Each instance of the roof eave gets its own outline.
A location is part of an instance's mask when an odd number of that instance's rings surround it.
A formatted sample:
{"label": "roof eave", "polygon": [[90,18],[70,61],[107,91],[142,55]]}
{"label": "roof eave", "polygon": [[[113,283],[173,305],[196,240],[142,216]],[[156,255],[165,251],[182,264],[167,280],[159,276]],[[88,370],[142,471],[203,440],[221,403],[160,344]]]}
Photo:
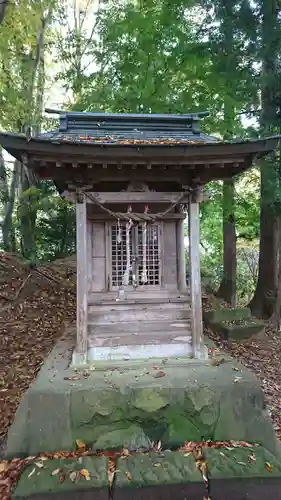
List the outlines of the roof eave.
{"label": "roof eave", "polygon": [[120,144],[76,142],[61,141],[38,138],[28,138],[22,134],[4,133],[0,133],[0,143],[5,150],[21,161],[24,154],[43,153],[47,153],[69,154],[70,152],[76,156],[85,154],[85,156],[115,156],[139,156],[143,158],[150,158],[163,156],[186,157],[196,156],[205,157],[209,155],[219,155],[243,154],[251,154],[257,157],[264,156],[276,149],[280,137],[276,136],[260,139],[237,142],[220,143],[166,144]]}

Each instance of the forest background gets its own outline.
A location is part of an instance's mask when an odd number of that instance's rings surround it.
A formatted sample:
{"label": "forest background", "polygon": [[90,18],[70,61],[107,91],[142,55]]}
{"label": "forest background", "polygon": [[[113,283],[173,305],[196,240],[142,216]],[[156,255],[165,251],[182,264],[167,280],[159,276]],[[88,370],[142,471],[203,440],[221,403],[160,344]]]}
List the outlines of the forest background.
{"label": "forest background", "polygon": [[[105,2],[92,0],[0,0],[0,130],[34,134],[56,127],[57,115],[44,112],[46,108],[61,110],[150,113],[184,113],[208,110],[211,115],[202,122],[203,130],[221,139],[232,140],[277,135],[281,133],[281,0],[109,0]],[[232,305],[249,303],[254,315],[273,319],[280,330],[281,278],[281,158],[279,149],[272,155],[255,165],[252,170],[232,180],[211,183],[206,186],[209,198],[201,207],[201,272],[206,289],[215,290],[217,295]],[[75,254],[75,215],[73,207],[59,197],[52,182],[38,182],[22,164],[0,151],[0,247],[2,251],[18,253],[33,265]]]}

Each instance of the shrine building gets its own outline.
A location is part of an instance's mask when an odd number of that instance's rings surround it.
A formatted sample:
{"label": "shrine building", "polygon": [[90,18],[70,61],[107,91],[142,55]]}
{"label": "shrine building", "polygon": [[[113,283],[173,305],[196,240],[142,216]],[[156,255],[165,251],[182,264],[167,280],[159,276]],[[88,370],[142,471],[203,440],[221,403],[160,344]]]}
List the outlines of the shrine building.
{"label": "shrine building", "polygon": [[[0,133],[0,142],[4,149],[34,172],[39,180],[53,180],[61,195],[76,206],[77,273],[77,336],[72,361],[74,366],[91,364],[98,360],[111,360],[186,357],[206,358],[207,354],[203,336],[200,267],[200,224],[199,205],[204,196],[202,188],[210,181],[228,179],[248,170],[255,161],[276,149],[278,138],[271,138],[229,142],[221,142],[201,132],[200,121],[207,113],[179,115],[133,114],[111,114],[80,112],[59,112],[59,130],[30,137],[20,134]],[[187,259],[184,242],[184,222],[187,214],[189,231],[189,254]],[[189,264],[189,281],[186,280],[186,259]]]}

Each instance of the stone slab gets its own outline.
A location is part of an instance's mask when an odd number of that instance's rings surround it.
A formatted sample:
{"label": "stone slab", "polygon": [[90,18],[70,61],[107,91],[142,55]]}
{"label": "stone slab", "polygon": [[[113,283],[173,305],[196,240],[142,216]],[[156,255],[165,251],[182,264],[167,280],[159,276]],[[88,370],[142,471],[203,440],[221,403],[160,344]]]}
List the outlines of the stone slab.
{"label": "stone slab", "polygon": [[[194,458],[190,455],[178,452],[160,453],[141,456],[128,457],[117,461],[117,470],[113,496],[115,500],[121,500],[158,499],[165,500],[174,496],[179,499],[197,500],[204,497],[205,490],[201,474],[195,466]],[[208,449],[205,454],[208,460],[211,497],[217,500],[243,500],[251,498],[252,500],[274,498],[275,496],[267,497],[270,490],[277,498],[281,498],[280,490],[281,482],[280,469],[281,463],[266,450],[262,448],[248,449],[236,448],[232,450],[224,449]],[[272,472],[268,471],[265,466],[266,462],[272,466]],[[255,461],[250,464],[249,457],[255,456]]]}
{"label": "stone slab", "polygon": [[204,454],[208,465],[208,469],[211,479],[246,478],[253,478],[255,477],[268,479],[275,478],[281,478],[281,460],[277,458],[271,453],[263,447],[243,448],[235,448],[205,449]]}
{"label": "stone slab", "polygon": [[204,319],[206,322],[215,323],[225,321],[231,321],[239,319],[247,319],[251,318],[251,312],[249,308],[220,308],[222,309],[218,309],[204,312]]}
{"label": "stone slab", "polygon": [[66,343],[60,343],[46,361],[35,382],[27,392],[24,404],[20,404],[15,420],[8,433],[6,456],[27,456],[45,451],[73,450],[77,439],[81,439],[91,448],[119,449],[125,446],[131,449],[145,449],[151,442],[161,440],[164,448],[174,448],[182,445],[184,441],[219,440],[244,440],[259,443],[278,457],[281,452],[281,447],[277,439],[265,405],[264,395],[255,376],[237,362],[224,355],[224,363],[214,367],[210,361],[165,359],[139,363],[139,366],[124,363],[108,369],[75,370],[69,367],[71,352]]}
{"label": "stone slab", "polygon": [[[99,498],[108,499],[107,457],[84,457],[81,459],[61,459],[47,460],[42,462],[38,459],[30,463],[24,471],[12,495],[12,499],[18,500],[36,496],[40,499],[40,495],[59,495],[68,492],[72,492],[88,490],[95,491]],[[90,479],[88,481],[78,473],[83,469],[88,470]],[[71,472],[76,472],[78,478],[76,482],[72,482],[69,476]],[[37,466],[38,462],[43,464],[42,468]],[[54,475],[51,474],[58,471],[58,468],[60,472]],[[60,478],[66,478],[61,482]]]}
{"label": "stone slab", "polygon": [[221,323],[212,323],[212,329],[219,333],[226,340],[243,340],[261,332],[265,326],[263,322],[258,320],[254,320],[254,321],[241,325],[233,323],[234,324],[227,324],[223,322]]}
{"label": "stone slab", "polygon": [[191,455],[186,456],[180,452],[164,451],[166,452],[160,452],[137,454],[123,458],[117,459],[117,469],[115,483],[115,490],[122,487],[131,488],[136,488],[155,485],[167,485],[196,482],[202,484],[201,474],[196,467],[196,463]]}
{"label": "stone slab", "polygon": [[[278,478],[264,479],[255,478],[255,479],[225,479],[213,480],[211,488],[211,498],[215,500],[267,500],[272,499],[277,500],[281,500],[281,482]],[[199,500],[202,498],[207,498],[203,494],[199,484],[195,483],[190,484],[155,486],[140,488],[121,488],[116,490],[114,494],[114,500],[169,500],[172,498],[179,500]]]}

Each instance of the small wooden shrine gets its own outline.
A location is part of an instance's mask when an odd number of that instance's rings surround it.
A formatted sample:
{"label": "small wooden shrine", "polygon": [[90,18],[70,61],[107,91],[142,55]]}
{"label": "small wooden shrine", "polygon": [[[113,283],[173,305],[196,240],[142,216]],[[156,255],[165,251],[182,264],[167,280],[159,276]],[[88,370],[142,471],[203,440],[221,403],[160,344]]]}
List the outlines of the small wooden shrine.
{"label": "small wooden shrine", "polygon": [[[202,186],[212,180],[230,178],[248,169],[256,158],[264,156],[276,148],[277,138],[238,142],[218,142],[200,131],[200,121],[207,113],[181,115],[139,115],[65,112],[59,114],[59,130],[30,138],[17,134],[0,134],[0,143],[12,155],[34,171],[38,178],[54,180],[61,194],[76,205],[77,241],[77,340],[73,358],[74,365],[86,364],[96,360],[112,360],[194,356],[201,358],[206,356],[203,338],[199,246],[199,204],[202,199]],[[189,254],[190,278],[188,286],[186,280],[186,259],[184,243],[184,222],[187,211],[189,226]]]}

